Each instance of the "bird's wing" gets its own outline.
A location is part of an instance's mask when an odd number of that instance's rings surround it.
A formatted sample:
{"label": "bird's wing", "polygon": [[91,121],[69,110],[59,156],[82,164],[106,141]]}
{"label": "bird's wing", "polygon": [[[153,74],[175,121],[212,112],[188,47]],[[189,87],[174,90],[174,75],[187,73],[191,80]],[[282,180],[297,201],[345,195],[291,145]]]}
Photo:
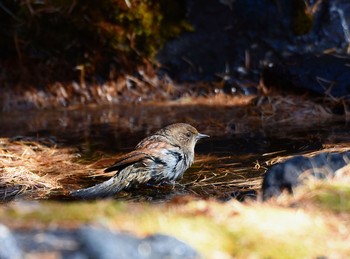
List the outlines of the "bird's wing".
{"label": "bird's wing", "polygon": [[144,144],[142,147],[135,150],[117,159],[113,165],[105,169],[104,172],[120,171],[128,166],[137,162],[141,162],[141,161],[146,159],[150,159],[154,160],[156,158],[160,155],[164,154],[164,151],[175,147],[170,144],[165,142],[149,141],[149,142]]}
{"label": "bird's wing", "polygon": [[135,150],[117,159],[113,165],[105,169],[104,172],[120,171],[130,165],[140,161],[149,156],[148,154],[138,150]]}

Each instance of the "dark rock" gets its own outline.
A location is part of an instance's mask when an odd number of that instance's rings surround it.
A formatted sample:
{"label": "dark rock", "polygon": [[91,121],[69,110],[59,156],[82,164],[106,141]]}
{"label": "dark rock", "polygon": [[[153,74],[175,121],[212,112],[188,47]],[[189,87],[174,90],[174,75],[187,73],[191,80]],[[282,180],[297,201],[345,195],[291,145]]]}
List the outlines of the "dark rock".
{"label": "dark rock", "polygon": [[22,253],[14,236],[10,230],[5,226],[4,225],[0,225],[0,259],[18,259],[23,258]]}
{"label": "dark rock", "polygon": [[263,192],[263,199],[265,200],[274,196],[278,196],[283,190],[288,190],[286,191],[292,192],[292,188],[298,185],[299,181],[299,177],[302,172],[311,168],[312,168],[312,164],[308,158],[302,156],[298,156],[284,162],[284,163],[277,164],[271,167],[265,174],[262,186]]}
{"label": "dark rock", "polygon": [[275,165],[268,169],[264,177],[263,184],[262,183],[263,200],[266,200],[274,196],[279,196],[284,189],[291,193],[295,187],[303,182],[303,177],[307,177],[311,176],[319,179],[323,179],[327,177],[333,177],[335,172],[339,169],[347,165],[350,158],[350,152],[334,153],[330,153],[326,152],[312,157],[297,156]]}

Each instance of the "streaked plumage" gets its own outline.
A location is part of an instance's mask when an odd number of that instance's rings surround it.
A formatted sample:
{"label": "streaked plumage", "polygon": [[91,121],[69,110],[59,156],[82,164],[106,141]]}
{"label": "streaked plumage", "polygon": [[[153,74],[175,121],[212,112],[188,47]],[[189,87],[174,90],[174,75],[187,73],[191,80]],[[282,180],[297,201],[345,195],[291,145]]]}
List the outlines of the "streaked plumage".
{"label": "streaked plumage", "polygon": [[113,177],[104,182],[88,188],[75,191],[70,194],[76,198],[90,199],[99,198],[112,196],[121,191],[140,184],[150,182],[159,182],[166,181],[173,182],[181,177],[184,173],[192,164],[194,160],[194,149],[198,140],[208,136],[200,133],[191,125],[183,123],[176,123],[168,126],[158,131],[154,134],[144,139],[136,146],[135,150],[121,157],[111,166],[104,171],[107,172],[118,171]]}

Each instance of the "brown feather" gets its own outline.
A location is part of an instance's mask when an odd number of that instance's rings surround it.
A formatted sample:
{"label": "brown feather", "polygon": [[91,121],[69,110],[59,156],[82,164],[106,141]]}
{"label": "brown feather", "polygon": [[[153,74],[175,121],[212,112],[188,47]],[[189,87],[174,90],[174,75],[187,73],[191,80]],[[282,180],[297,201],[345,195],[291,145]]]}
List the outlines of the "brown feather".
{"label": "brown feather", "polygon": [[146,158],[151,158],[158,155],[159,149],[165,149],[171,147],[171,144],[162,142],[158,142],[158,139],[153,141],[146,143],[139,148],[117,159],[114,164],[104,170],[104,172],[119,171],[123,170],[125,168],[130,165],[141,161]]}
{"label": "brown feather", "polygon": [[145,158],[145,157],[149,157],[149,155],[143,152],[140,152],[140,150],[135,150],[117,159],[113,165],[105,169],[104,172],[120,171],[127,167],[128,166],[137,162],[139,162]]}

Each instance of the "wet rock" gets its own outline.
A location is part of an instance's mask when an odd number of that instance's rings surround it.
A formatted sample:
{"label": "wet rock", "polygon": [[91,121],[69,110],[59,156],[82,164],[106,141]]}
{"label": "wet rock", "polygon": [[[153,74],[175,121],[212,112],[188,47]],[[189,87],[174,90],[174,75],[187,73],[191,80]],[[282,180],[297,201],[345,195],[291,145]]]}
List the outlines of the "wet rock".
{"label": "wet rock", "polygon": [[332,153],[325,152],[315,156],[311,157],[298,156],[287,160],[281,163],[274,165],[268,169],[264,177],[262,187],[263,199],[266,200],[274,196],[280,195],[282,191],[286,190],[292,193],[293,189],[294,188],[303,182],[304,177],[314,177],[318,179],[323,179],[327,177],[333,177],[337,170],[347,165],[350,158],[350,152]]}
{"label": "wet rock", "polygon": [[300,156],[297,156],[282,163],[272,166],[265,174],[262,187],[263,191],[263,199],[265,200],[274,196],[278,196],[284,189],[291,193],[293,188],[297,186],[299,182],[299,175],[306,170],[312,168],[312,164],[308,158]]}
{"label": "wet rock", "polygon": [[193,249],[184,243],[172,237],[163,235],[155,235],[142,239],[137,238],[128,234],[116,233],[103,229],[90,227],[84,227],[79,230],[78,234],[84,249],[92,258],[109,259],[139,259],[150,258],[154,259],[167,258],[199,258],[199,254]]}
{"label": "wet rock", "polygon": [[0,225],[0,259],[18,259],[23,258],[22,253],[14,236],[10,230],[5,226],[4,225]]}

